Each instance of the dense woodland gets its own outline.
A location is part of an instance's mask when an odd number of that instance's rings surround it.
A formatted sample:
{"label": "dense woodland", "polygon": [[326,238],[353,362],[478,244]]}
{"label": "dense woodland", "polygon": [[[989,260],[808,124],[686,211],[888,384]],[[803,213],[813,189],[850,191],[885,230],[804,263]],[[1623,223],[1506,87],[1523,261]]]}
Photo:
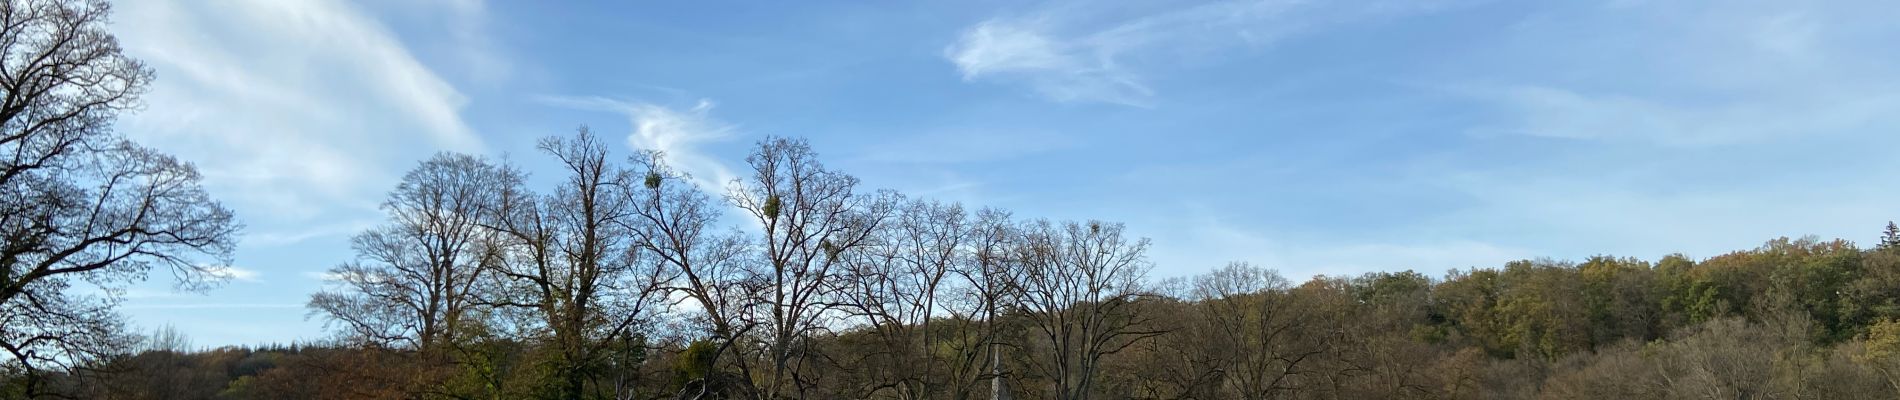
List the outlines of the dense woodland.
{"label": "dense woodland", "polygon": [[1156,279],[1146,255],[1150,242],[1109,221],[1057,221],[868,189],[847,173],[826,167],[807,141],[779,136],[758,141],[737,180],[705,183],[667,165],[665,153],[643,150],[624,156],[589,130],[543,138],[538,149],[559,168],[535,179],[508,162],[471,154],[441,153],[414,166],[382,203],[388,221],[353,237],[353,254],[338,254],[326,290],[309,296],[308,311],[335,334],[321,343],[203,349],[171,330],[134,333],[114,310],[125,286],[157,275],[197,291],[223,281],[240,226],[233,215],[206,194],[192,165],[132,143],[110,129],[117,113],[133,109],[153,74],[121,51],[105,28],[109,7],[101,1],[13,0],[0,9],[0,280],[0,398],[207,399],[596,399],[968,399],[1755,398],[1900,399],[1900,228],[1890,223],[1879,244],[1864,249],[1844,240],[1774,239],[1758,247],[1703,259],[1671,254],[1656,260],[1604,256],[1574,261],[1528,260],[1430,275],[1412,271],[1290,280],[1272,270],[1238,261],[1195,277]]}

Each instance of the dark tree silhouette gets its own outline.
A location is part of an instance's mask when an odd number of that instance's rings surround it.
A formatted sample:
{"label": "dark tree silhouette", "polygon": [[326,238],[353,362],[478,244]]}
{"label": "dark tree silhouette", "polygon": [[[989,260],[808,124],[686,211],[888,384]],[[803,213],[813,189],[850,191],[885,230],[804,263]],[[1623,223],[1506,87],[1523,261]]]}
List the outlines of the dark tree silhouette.
{"label": "dark tree silhouette", "polygon": [[[239,227],[231,213],[202,190],[199,172],[190,164],[130,142],[111,130],[114,116],[135,107],[153,74],[140,63],[123,55],[115,38],[105,30],[110,8],[104,1],[29,0],[0,2],[0,269],[0,342],[8,367],[28,375],[28,396],[40,394],[34,378],[46,369],[67,367],[130,348],[113,308],[117,301],[114,290],[143,279],[153,267],[169,270],[183,289],[203,289],[224,280]],[[84,295],[78,288],[89,285],[102,288],[103,295]]]}
{"label": "dark tree silhouette", "polygon": [[493,268],[500,256],[493,233],[480,227],[480,217],[498,202],[505,171],[478,157],[444,152],[425,161],[407,174],[381,207],[389,214],[390,223],[358,234],[351,242],[359,260],[330,269],[328,278],[342,284],[342,290],[319,292],[311,297],[310,306],[344,328],[351,337],[387,346],[394,345],[431,351],[440,342],[453,343],[472,307],[479,302],[478,293],[485,272]]}

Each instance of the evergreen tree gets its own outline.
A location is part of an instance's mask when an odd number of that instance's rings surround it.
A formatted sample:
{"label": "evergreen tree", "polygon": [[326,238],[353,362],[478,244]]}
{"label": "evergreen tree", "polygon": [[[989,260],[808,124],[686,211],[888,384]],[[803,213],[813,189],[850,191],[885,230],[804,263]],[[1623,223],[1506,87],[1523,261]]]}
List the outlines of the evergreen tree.
{"label": "evergreen tree", "polygon": [[1884,250],[1892,249],[1896,246],[1900,246],[1900,225],[1896,225],[1893,221],[1890,221],[1885,229],[1882,237],[1878,246],[1879,249]]}

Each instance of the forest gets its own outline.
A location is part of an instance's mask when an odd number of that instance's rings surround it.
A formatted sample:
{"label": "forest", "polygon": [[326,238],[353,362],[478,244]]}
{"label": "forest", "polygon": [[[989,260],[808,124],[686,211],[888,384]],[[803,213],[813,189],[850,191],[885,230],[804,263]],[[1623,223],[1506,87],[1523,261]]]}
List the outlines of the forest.
{"label": "forest", "polygon": [[791,136],[757,140],[738,179],[709,183],[675,168],[660,150],[616,155],[616,144],[584,128],[539,140],[540,157],[561,169],[535,178],[507,159],[445,151],[414,165],[382,201],[383,224],[352,236],[352,254],[335,254],[326,289],[310,295],[305,313],[325,323],[329,339],[307,343],[201,348],[172,328],[139,333],[117,313],[124,286],[156,277],[188,290],[211,290],[223,280],[243,226],[206,191],[194,165],[135,143],[112,130],[115,116],[135,110],[154,75],[104,30],[111,8],[99,1],[25,0],[0,7],[0,262],[0,398],[171,399],[1391,399],[1900,399],[1900,226],[1890,223],[1873,246],[1812,237],[1771,239],[1758,247],[1700,259],[1677,254],[1648,259],[1605,255],[1579,260],[1534,259],[1442,272],[1384,272],[1294,280],[1266,267],[1237,261],[1196,276],[1157,278],[1149,241],[1110,220],[1062,221],[868,188],[847,172],[828,168],[810,142]]}

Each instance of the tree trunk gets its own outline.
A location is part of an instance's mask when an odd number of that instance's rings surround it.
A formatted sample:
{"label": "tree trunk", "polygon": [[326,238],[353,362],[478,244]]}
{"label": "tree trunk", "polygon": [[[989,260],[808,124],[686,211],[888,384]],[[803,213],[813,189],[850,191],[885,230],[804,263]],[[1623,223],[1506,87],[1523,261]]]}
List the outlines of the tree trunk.
{"label": "tree trunk", "polygon": [[992,364],[991,400],[1013,400],[1008,389],[1002,373],[1002,366],[1000,352],[996,349],[994,344],[992,344],[991,358]]}

